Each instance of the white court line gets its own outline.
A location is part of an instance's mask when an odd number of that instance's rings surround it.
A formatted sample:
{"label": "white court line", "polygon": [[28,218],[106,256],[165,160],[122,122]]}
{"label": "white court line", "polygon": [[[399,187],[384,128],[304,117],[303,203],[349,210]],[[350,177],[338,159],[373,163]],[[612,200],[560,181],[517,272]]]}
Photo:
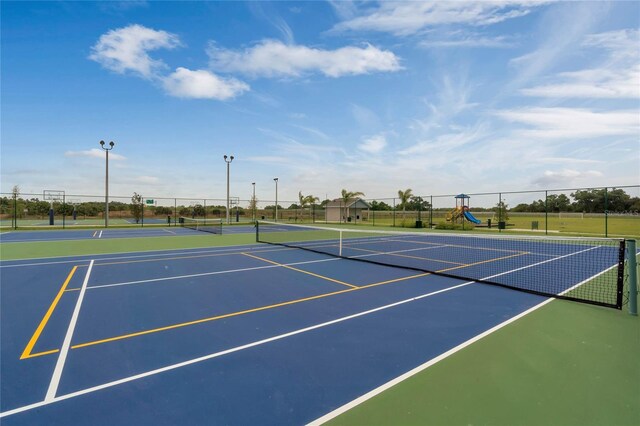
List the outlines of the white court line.
{"label": "white court line", "polygon": [[[283,248],[274,248],[271,250],[265,245],[253,244],[249,245],[244,245],[214,248],[205,247],[182,249],[168,249],[139,251],[116,253],[109,253],[112,255],[119,255],[110,257],[99,257],[106,256],[110,254],[91,254],[72,256],[67,255],[32,259],[31,260],[65,258],[74,258],[71,260],[44,262],[24,263],[9,265],[0,265],[0,268],[5,268],[27,266],[36,266],[56,264],[73,263],[83,262],[88,260],[87,258],[95,257],[97,261],[112,260],[122,260],[157,257],[175,256],[197,254],[220,253],[251,250],[277,251],[283,250]],[[0,263],[18,261],[22,259],[14,259],[10,260],[0,261]],[[150,254],[144,254],[127,256],[127,254],[134,254],[137,253],[152,253]]]}
{"label": "white court line", "polygon": [[[550,298],[517,315],[470,339],[417,367],[401,375],[340,407],[309,423],[307,426],[318,426],[327,422],[383,392],[428,368],[461,350],[483,338],[542,307],[555,299]],[[618,266],[614,265],[584,280],[562,292],[562,295],[592,280]]]}
{"label": "white court line", "polygon": [[103,231],[101,230],[98,236],[98,238],[101,238],[102,236]]}
{"label": "white court line", "polygon": [[94,260],[91,260],[74,309],[69,325],[53,374],[49,387],[44,400],[46,402],[50,402],[55,398],[71,342],[73,334],[75,328],[86,289],[94,262]]}
{"label": "white court line", "polygon": [[[407,299],[362,312],[276,336],[215,353],[192,359],[135,375],[64,395],[40,402],[20,407],[0,413],[1,418],[79,396],[143,378],[179,368],[250,348],[310,331],[369,314],[387,309],[466,286],[474,283],[477,281],[469,281],[458,285]],[[523,316],[550,302],[551,298],[522,313],[469,340],[467,346],[472,343]],[[551,261],[547,260],[539,263],[494,275],[479,280],[487,280]],[[454,348],[435,358],[431,365],[445,358],[453,353]],[[581,284],[605,272],[604,271],[585,280]],[[466,342],[455,348],[461,349]],[[562,258],[573,255],[573,254],[560,257]]]}
{"label": "white court line", "polygon": [[103,384],[57,397],[47,400],[10,410],[0,413],[1,418],[68,399],[144,378],[197,363],[261,345],[293,336],[356,318],[435,295],[463,287],[474,283],[476,281],[470,281],[455,286],[400,301],[329,321],[257,341],[222,351],[163,367]]}
{"label": "white court line", "polygon": [[165,228],[162,228],[163,231],[176,235],[176,232],[174,231],[169,230]]}
{"label": "white court line", "polygon": [[[184,275],[173,276],[150,279],[116,283],[90,286],[89,290],[139,284],[164,281],[217,275],[231,273],[253,271],[280,267],[295,266],[333,261],[347,260],[357,258],[369,257],[407,252],[418,250],[423,250],[426,248],[422,248],[418,249],[413,249],[401,250],[384,253],[371,253],[354,256],[349,258],[331,257],[332,258],[287,263],[276,265],[268,265],[227,270]],[[431,248],[438,248],[436,247],[428,247]]]}
{"label": "white court line", "polygon": [[330,258],[328,259],[324,259],[309,261],[305,261],[286,264],[281,264],[275,265],[273,264],[255,267],[250,267],[237,269],[209,272],[194,274],[184,275],[165,277],[143,280],[116,283],[90,286],[88,290],[121,286],[163,281],[174,280],[207,276],[231,273],[252,271],[259,270],[282,267],[318,263],[323,262],[345,260],[340,258]]}

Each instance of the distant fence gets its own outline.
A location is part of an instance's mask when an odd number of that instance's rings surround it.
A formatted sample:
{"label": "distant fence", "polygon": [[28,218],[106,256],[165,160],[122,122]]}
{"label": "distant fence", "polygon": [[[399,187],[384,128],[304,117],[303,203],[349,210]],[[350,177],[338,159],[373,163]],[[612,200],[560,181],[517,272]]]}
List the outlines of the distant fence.
{"label": "distant fence", "polygon": [[[229,218],[232,223],[250,222],[256,219],[276,220],[294,223],[318,223],[397,227],[418,227],[448,229],[531,232],[544,234],[563,233],[598,236],[640,236],[640,185],[629,186],[474,193],[466,193],[465,207],[481,223],[472,223],[456,212],[456,194],[412,196],[403,202],[399,197],[381,198],[364,198],[357,200],[334,200],[300,207],[297,201],[279,200],[277,208],[274,201],[264,201],[234,198],[230,200]],[[0,229],[89,227],[106,226],[104,195],[82,195],[66,194],[62,190],[39,193],[0,193]],[[141,197],[135,200],[131,197],[109,196],[108,226],[177,226],[179,217],[208,218],[227,218],[227,200],[192,197]]]}

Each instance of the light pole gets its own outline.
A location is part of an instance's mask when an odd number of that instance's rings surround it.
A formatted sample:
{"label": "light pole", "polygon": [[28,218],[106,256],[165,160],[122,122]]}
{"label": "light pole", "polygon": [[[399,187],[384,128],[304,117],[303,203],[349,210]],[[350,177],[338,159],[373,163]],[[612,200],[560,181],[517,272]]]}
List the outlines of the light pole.
{"label": "light pole", "polygon": [[273,179],[275,182],[275,220],[277,223],[278,217],[278,179],[277,177]]}
{"label": "light pole", "polygon": [[226,218],[227,224],[230,224],[230,194],[229,190],[230,188],[229,180],[230,172],[230,164],[233,160],[235,156],[230,156],[224,155],[224,161],[226,162],[227,166],[227,187],[226,208]]}
{"label": "light pole", "polygon": [[253,192],[252,200],[253,214],[253,221],[255,224],[256,220],[256,207],[255,188],[255,182],[252,182]]}
{"label": "light pole", "polygon": [[105,228],[108,227],[109,213],[109,151],[113,149],[114,145],[115,145],[113,141],[109,141],[109,148],[105,148],[105,143],[102,139],[99,143],[101,147],[106,153],[106,163],[105,186]]}

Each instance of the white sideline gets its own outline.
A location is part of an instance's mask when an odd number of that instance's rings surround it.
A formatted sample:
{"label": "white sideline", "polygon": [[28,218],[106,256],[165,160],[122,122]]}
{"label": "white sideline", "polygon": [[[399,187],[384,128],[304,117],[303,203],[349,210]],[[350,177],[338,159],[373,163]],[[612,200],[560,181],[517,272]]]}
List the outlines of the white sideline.
{"label": "white sideline", "polygon": [[45,402],[50,402],[54,400],[56,395],[66,359],[70,346],[73,334],[77,321],[82,303],[94,262],[93,258],[90,263],[81,288],[69,325],[53,374],[48,390],[45,397]]}
{"label": "white sideline", "polygon": [[[56,397],[54,391],[52,397],[43,401],[23,406],[0,413],[0,418],[27,411],[54,403],[133,381],[218,357],[275,341],[376,312],[470,285],[483,280],[489,280],[493,278],[571,256],[597,248],[593,247],[581,251],[490,276],[479,280],[470,281],[451,287],[417,296],[319,324],[311,326],[225,350],[142,373]],[[514,317],[476,336],[420,366],[419,366],[341,407],[310,423],[314,425],[322,424],[349,409],[358,405],[397,383],[425,369],[467,346],[550,302],[554,298],[550,298]],[[92,260],[83,284],[74,314],[76,320],[93,262]],[[614,265],[608,269],[588,278],[563,292],[562,294],[602,274],[616,266]],[[71,338],[68,331],[65,343],[70,343]],[[58,361],[58,365],[62,356],[62,351]],[[75,327],[75,321],[72,317],[72,321]],[[63,371],[60,367],[60,376]]]}
{"label": "white sideline", "polygon": [[20,407],[0,413],[1,418],[79,396],[140,379],[211,359],[275,341],[352,319],[428,297],[463,287],[475,283],[475,281],[470,281],[461,284],[389,304],[340,318],[293,331],[243,345],[222,351],[152,370],[142,373],[74,392],[50,399]]}

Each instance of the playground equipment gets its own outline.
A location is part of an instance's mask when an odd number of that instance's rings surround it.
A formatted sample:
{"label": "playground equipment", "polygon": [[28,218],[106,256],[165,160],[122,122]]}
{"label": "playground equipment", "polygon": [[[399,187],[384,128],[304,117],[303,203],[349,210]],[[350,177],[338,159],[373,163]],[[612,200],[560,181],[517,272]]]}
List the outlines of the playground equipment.
{"label": "playground equipment", "polygon": [[475,224],[479,224],[482,222],[480,220],[473,216],[469,210],[469,202],[470,196],[463,194],[459,194],[454,197],[456,200],[456,208],[451,211],[447,214],[447,220],[454,223],[458,222],[463,223],[464,219]]}

